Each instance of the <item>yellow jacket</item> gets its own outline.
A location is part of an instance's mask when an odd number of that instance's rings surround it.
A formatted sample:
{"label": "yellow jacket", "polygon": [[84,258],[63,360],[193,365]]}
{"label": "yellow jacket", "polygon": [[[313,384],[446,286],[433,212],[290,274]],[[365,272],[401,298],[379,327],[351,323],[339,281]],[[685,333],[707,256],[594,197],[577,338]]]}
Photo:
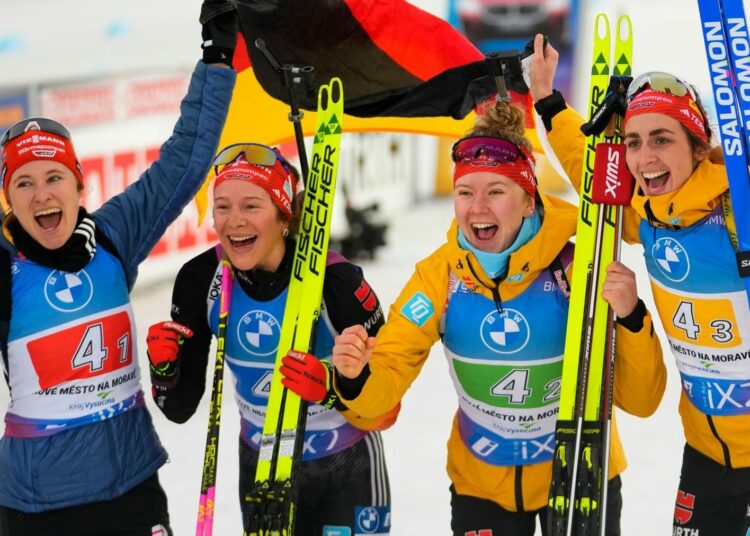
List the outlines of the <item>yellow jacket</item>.
{"label": "yellow jacket", "polygon": [[[447,236],[447,242],[427,258],[419,262],[414,273],[391,308],[387,322],[377,335],[377,342],[370,361],[371,373],[358,397],[344,402],[355,412],[366,417],[380,415],[398,403],[421,369],[433,345],[440,337],[440,318],[448,299],[449,278],[452,272],[470,290],[492,299],[493,289],[503,302],[521,294],[552,262],[574,233],[576,224],[576,207],[553,197],[543,198],[544,218],[538,234],[510,256],[508,276],[499,286],[486,276],[474,255],[458,246],[457,222],[453,222]],[[469,451],[461,440],[455,419],[448,445],[448,473],[458,493],[488,499],[511,511],[540,509],[546,505],[551,477],[551,461],[521,466],[496,466],[483,462]],[[641,332],[633,333],[617,325],[617,362],[615,370],[614,399],[617,406],[634,415],[646,416],[654,412],[664,392],[666,373],[661,356],[661,347],[653,332],[650,317],[647,313]],[[418,292],[428,299],[434,312],[420,327],[404,316],[400,310]],[[621,473],[626,465],[624,453],[614,425],[611,449],[610,477]]]}
{"label": "yellow jacket", "polygon": [[[676,191],[661,196],[647,197],[637,188],[630,207],[626,210],[624,236],[628,242],[641,242],[638,231],[642,220],[648,221],[647,210],[658,220],[685,228],[701,224],[721,203],[721,197],[728,188],[725,166],[704,159],[697,167],[686,183]],[[750,467],[750,414],[726,416],[709,415],[699,410],[682,390],[679,409],[687,443],[705,455],[722,464],[733,467]],[[554,116],[548,137],[552,147],[575,187],[580,186],[584,137],[579,128],[584,120],[573,110],[569,108]],[[667,332],[674,331],[671,312],[665,310],[660,316]],[[748,326],[737,326],[742,338],[747,339]],[[654,288],[654,294],[665,293],[663,289]],[[678,352],[674,352],[677,359],[682,357]],[[717,243],[711,247],[720,247]]]}

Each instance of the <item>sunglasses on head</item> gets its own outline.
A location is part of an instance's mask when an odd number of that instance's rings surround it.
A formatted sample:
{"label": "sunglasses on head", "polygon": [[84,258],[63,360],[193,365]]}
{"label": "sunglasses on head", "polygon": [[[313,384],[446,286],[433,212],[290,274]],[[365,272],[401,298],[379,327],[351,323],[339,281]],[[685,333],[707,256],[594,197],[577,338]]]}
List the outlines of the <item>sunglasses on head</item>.
{"label": "sunglasses on head", "polygon": [[513,163],[520,159],[527,160],[527,157],[516,144],[504,138],[496,136],[469,136],[459,140],[453,145],[451,153],[453,162],[458,163],[471,163],[480,159],[484,165]]}
{"label": "sunglasses on head", "polygon": [[626,93],[626,97],[628,101],[648,87],[653,90],[679,97],[688,95],[696,102],[698,102],[697,94],[692,86],[684,82],[675,76],[668,73],[655,71],[642,74],[631,82]]}
{"label": "sunglasses on head", "polygon": [[64,126],[56,121],[45,118],[36,117],[21,120],[15,123],[8,128],[0,139],[0,148],[4,147],[8,142],[20,136],[29,131],[36,131],[54,134],[65,139],[71,139],[71,135],[68,129]]}
{"label": "sunglasses on head", "polygon": [[212,163],[215,168],[219,166],[229,164],[235,162],[241,155],[249,163],[264,166],[273,166],[278,160],[287,172],[290,173],[290,165],[277,149],[256,143],[237,143],[229,146],[225,148],[216,155]]}
{"label": "sunglasses on head", "polygon": [[646,89],[650,89],[659,92],[679,97],[689,96],[696,105],[703,121],[706,134],[710,139],[710,127],[696,91],[694,87],[671,74],[663,72],[654,71],[645,73],[632,80],[629,86],[626,95],[626,100],[629,102],[637,95]]}

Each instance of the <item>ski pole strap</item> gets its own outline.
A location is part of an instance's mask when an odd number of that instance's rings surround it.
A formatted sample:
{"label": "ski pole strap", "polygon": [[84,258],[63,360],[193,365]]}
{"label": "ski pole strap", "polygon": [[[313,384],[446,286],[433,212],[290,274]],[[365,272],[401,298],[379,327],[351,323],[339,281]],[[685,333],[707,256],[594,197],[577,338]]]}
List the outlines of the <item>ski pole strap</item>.
{"label": "ski pole strap", "polygon": [[736,252],[738,272],[741,277],[750,277],[750,251],[740,251],[736,223],[732,209],[729,191],[727,190],[722,194],[721,199],[726,225],[730,240]]}
{"label": "ski pole strap", "polygon": [[560,290],[567,299],[570,300],[570,285],[567,277],[565,271],[569,266],[573,259],[574,244],[568,242],[560,253],[550,264],[548,268]]}

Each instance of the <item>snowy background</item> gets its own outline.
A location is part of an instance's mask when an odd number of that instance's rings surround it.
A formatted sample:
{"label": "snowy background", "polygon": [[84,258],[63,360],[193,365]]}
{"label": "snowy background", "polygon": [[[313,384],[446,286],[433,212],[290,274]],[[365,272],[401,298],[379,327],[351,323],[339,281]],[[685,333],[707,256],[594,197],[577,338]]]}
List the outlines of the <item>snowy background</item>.
{"label": "snowy background", "polygon": [[[4,89],[109,73],[154,69],[189,70],[199,56],[198,0],[132,0],[128,3],[86,0],[0,0],[0,94]],[[446,444],[456,400],[440,345],[436,345],[430,359],[404,400],[400,419],[384,436],[392,489],[393,536],[450,535],[449,483],[445,473]],[[622,534],[648,536],[670,534],[673,504],[678,479],[683,440],[677,409],[679,379],[671,357],[665,348],[669,374],[667,392],[657,413],[645,420],[618,413],[620,429],[630,466],[623,476]],[[605,10],[613,21],[622,12],[632,16],[635,39],[635,71],[668,70],[694,82],[706,97],[710,93],[696,7],[690,0],[586,0],[579,37],[579,57],[584,59],[577,68],[581,84],[570,100],[580,109],[583,89],[589,81],[584,72],[589,56],[593,13]],[[382,249],[374,261],[362,263],[366,276],[386,307],[391,303],[411,273],[414,264],[441,244],[453,213],[450,199],[422,198],[410,209],[391,214],[387,248]],[[148,399],[159,432],[170,455],[170,461],[159,474],[169,496],[173,527],[178,536],[194,533],[209,395],[205,395],[197,414],[184,426],[166,421]],[[219,463],[216,535],[240,534],[237,492],[237,411],[227,386]],[[172,280],[168,278],[141,282],[133,293],[138,328],[142,370],[147,370],[144,336],[150,324],[168,317]],[[623,261],[639,273],[639,291],[651,310],[654,306],[645,274],[641,247],[625,247]],[[448,0],[414,0],[416,4],[442,17],[447,12]],[[113,138],[126,136],[164,139],[168,135],[157,130],[136,133],[131,130],[111,133]],[[7,389],[0,386],[0,405],[6,405]],[[387,212],[388,198],[379,200]]]}

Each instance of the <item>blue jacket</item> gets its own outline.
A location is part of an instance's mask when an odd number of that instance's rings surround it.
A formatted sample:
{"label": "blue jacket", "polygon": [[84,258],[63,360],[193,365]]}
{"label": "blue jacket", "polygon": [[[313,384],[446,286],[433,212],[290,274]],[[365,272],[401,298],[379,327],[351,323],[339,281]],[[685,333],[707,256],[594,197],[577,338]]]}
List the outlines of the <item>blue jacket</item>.
{"label": "blue jacket", "polygon": [[[113,499],[125,493],[155,473],[168,457],[160,443],[147,410],[142,407],[106,420],[44,437],[30,438],[3,437],[0,441],[0,504],[26,512],[36,512]],[[230,102],[236,74],[233,70],[207,66],[199,61],[194,71],[187,94],[181,105],[181,115],[170,138],[161,147],[159,158],[137,181],[92,214],[98,230],[109,239],[122,263],[123,272],[111,277],[124,277],[129,291],[135,283],[139,263],[144,260],[162,235],[200,188],[217,148]],[[0,246],[14,254],[14,247],[1,237]],[[1,337],[7,330],[0,330]]]}

